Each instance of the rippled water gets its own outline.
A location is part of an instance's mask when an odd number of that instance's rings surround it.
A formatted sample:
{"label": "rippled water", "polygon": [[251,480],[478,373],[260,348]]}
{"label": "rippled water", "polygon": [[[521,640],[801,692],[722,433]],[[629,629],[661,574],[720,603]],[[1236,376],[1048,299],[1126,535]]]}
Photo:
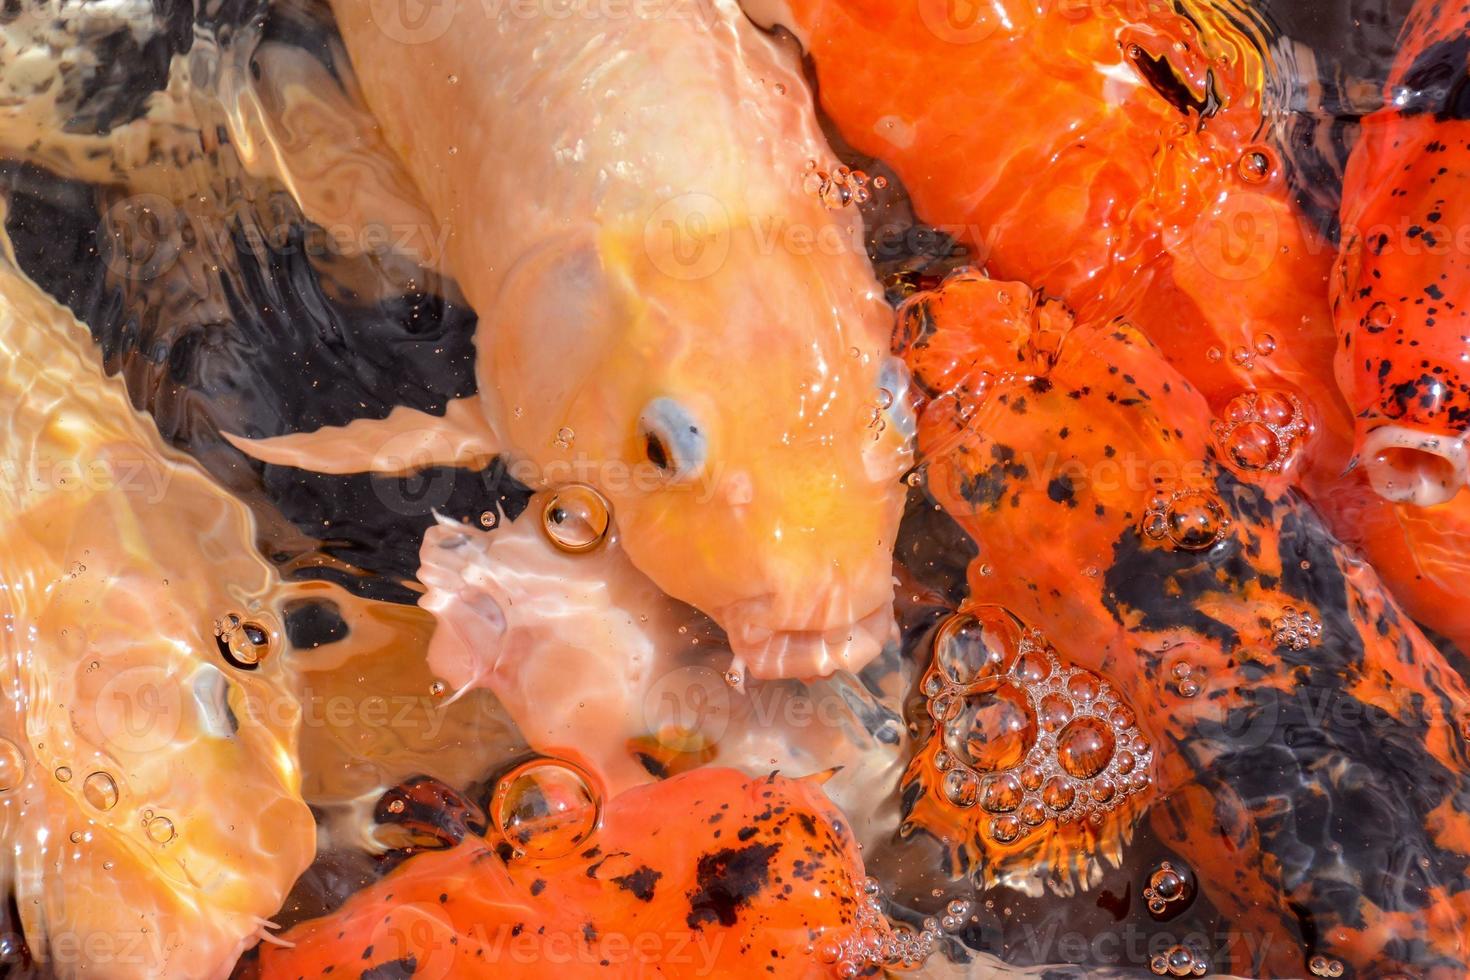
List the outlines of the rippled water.
{"label": "rippled water", "polygon": [[[7,873],[13,895],[3,953],[14,975],[73,975],[46,931],[69,921],[54,909],[41,917],[26,908],[56,875],[98,889],[96,903],[132,901],[137,842],[198,849],[186,878],[218,854],[248,852],[282,906],[268,918],[283,928],[333,910],[406,859],[489,824],[510,832],[536,810],[516,794],[570,798],[570,815],[536,846],[578,846],[602,805],[575,772],[511,770],[565,730],[624,734],[619,710],[702,735],[688,745],[651,741],[647,770],[708,761],[697,749],[719,744],[715,761],[800,775],[840,767],[825,785],[863,844],[867,873],[877,877],[895,920],[942,919],[945,938],[924,975],[986,974],[1059,962],[1147,975],[1151,958],[1186,940],[1208,968],[1249,974],[1250,940],[1201,891],[1187,835],[1142,821],[1035,869],[980,868],[965,842],[922,832],[924,809],[999,794],[979,808],[1000,815],[964,832],[1005,844],[1064,807],[1057,800],[1081,787],[1088,810],[1111,814],[1148,788],[1157,731],[1140,733],[1125,696],[1067,656],[1067,637],[1030,632],[1035,624],[956,624],[968,567],[982,555],[924,479],[911,478],[896,550],[900,639],[860,672],[815,681],[743,678],[709,617],[648,587],[537,604],[536,583],[599,581],[557,562],[608,536],[606,501],[533,494],[503,459],[441,462],[401,475],[321,472],[259,462],[222,434],[266,435],[385,417],[398,405],[435,413],[474,393],[477,319],[447,268],[443,240],[396,160],[368,129],[357,84],[326,5],[239,2],[146,5],[126,1],[7,6],[0,52],[0,185],[15,266],[91,331],[60,343],[32,330],[1,339],[8,406],[4,453],[55,481],[55,460],[90,437],[110,462],[90,498],[6,534],[6,575],[52,581],[78,593],[53,599],[38,620],[61,631],[24,655],[41,661],[43,673],[6,675],[17,759],[0,758],[0,789],[30,789],[26,803],[5,799],[5,829],[18,851],[35,849]],[[1294,199],[1327,243],[1336,236],[1341,174],[1359,119],[1380,103],[1408,0],[1277,0],[1240,16],[1267,52],[1269,144],[1283,155]],[[73,760],[68,699],[100,698],[107,679],[59,635],[75,628],[95,652],[141,619],[159,636],[218,651],[234,683],[259,687],[261,731],[297,729],[277,744],[239,745],[223,758],[197,737],[117,748],[106,732],[76,735],[96,752]],[[437,588],[423,569],[457,570],[469,559],[464,528],[488,530],[507,566],[521,571],[496,585],[524,599],[506,626],[540,658],[527,703],[501,702],[472,660],[434,639],[435,618],[417,603]],[[870,181],[846,207],[862,211],[869,255],[895,306],[916,287],[931,287],[975,257],[946,233],[916,219],[902,180],[823,127],[845,164]],[[668,673],[649,690],[598,677],[589,624],[601,627],[611,610],[640,610],[663,630],[654,662]],[[86,846],[84,879],[48,866],[74,800],[45,777],[62,764],[120,850]],[[1225,540],[1218,503],[1163,498],[1153,539],[1197,551]],[[105,674],[157,715],[157,699],[220,697],[207,673],[142,687],[143,654],[116,653]],[[1251,404],[1255,451],[1300,434],[1289,407]],[[70,399],[102,436],[32,417],[30,408]],[[7,271],[6,300],[71,329]],[[1322,623],[1293,618],[1272,625],[1288,648],[1321,634]],[[1209,683],[1164,658],[1170,685],[1187,698]],[[609,582],[630,576],[617,544],[597,554]],[[153,142],[115,136],[146,115],[159,122]],[[1309,913],[1289,937],[1307,951],[1318,940]],[[30,79],[47,77],[46,63],[74,66],[40,92]],[[1303,823],[1353,817],[1301,806]],[[660,634],[630,620],[618,643]],[[906,773],[915,754],[932,765],[929,782]],[[219,725],[238,724],[236,701],[216,710]],[[126,508],[109,502],[117,480],[129,480]],[[1198,800],[1178,803],[1177,821],[1200,816]],[[385,220],[353,223],[364,200]],[[251,591],[226,593],[217,582],[250,579]],[[297,778],[307,811],[284,802]],[[237,974],[256,970],[247,938]],[[1353,874],[1304,861],[1304,874]],[[125,416],[118,381],[142,416]],[[980,777],[1015,768],[1014,785]],[[32,369],[66,359],[66,375]]]}

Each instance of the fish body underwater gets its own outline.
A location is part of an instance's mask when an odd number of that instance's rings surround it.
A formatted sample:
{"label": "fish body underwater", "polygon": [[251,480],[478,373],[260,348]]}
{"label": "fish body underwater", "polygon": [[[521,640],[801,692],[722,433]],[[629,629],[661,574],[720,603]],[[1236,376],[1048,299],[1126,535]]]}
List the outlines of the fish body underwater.
{"label": "fish body underwater", "polygon": [[[7,851],[0,875],[13,894],[30,956],[59,976],[84,976],[103,968],[109,977],[223,977],[255,940],[315,851],[315,824],[302,798],[294,750],[301,712],[282,674],[279,580],[254,548],[254,523],[248,510],[182,456],[164,447],[151,421],[131,407],[120,379],[105,378],[85,328],[17,271],[8,254],[0,259],[0,380],[11,408],[3,425],[3,520],[0,661],[7,696],[0,726],[0,829]],[[260,661],[232,665],[221,652],[238,643]]]}
{"label": "fish body underwater", "polygon": [[1470,316],[1465,229],[1470,225],[1470,19],[1463,4],[1425,0],[1417,4],[1403,31],[1399,53],[1386,88],[1383,108],[1365,119],[1345,172],[1342,204],[1343,250],[1332,285],[1341,344],[1338,359],[1339,380],[1357,421],[1357,452],[1381,495],[1433,508],[1455,498],[1470,478]]}
{"label": "fish body underwater", "polygon": [[[1357,456],[1354,412],[1335,388],[1336,331],[1329,295],[1337,249],[1296,208],[1282,151],[1269,136],[1281,108],[1270,104],[1269,30],[1253,6],[1236,3],[985,4],[959,10],[938,0],[896,6],[871,0],[750,1],[757,19],[793,27],[815,63],[822,105],[850,144],[891,164],[908,188],[920,218],[968,245],[974,264],[1064,299],[1084,321],[1125,312],[1222,417],[1243,394],[1280,392],[1302,398],[1310,428],[1285,445],[1250,427],[1235,448],[1264,469],[1289,474],[1302,485],[1341,540],[1362,550],[1414,618],[1462,648],[1470,646],[1470,610],[1459,600],[1470,544],[1470,493],[1431,508],[1381,498]],[[1343,207],[1353,209],[1353,172],[1366,174],[1365,150],[1351,169]],[[1403,275],[1422,278],[1423,270],[1411,263]],[[1419,49],[1418,35],[1405,41],[1406,51]],[[1344,227],[1360,220],[1348,210]]]}
{"label": "fish body underwater", "polygon": [[[1160,837],[1188,856],[1202,890],[1228,923],[1230,934],[1268,940],[1218,968],[1258,976],[1300,976],[1310,956],[1325,956],[1371,974],[1462,976],[1470,957],[1465,921],[1470,911],[1470,768],[1463,723],[1470,699],[1464,680],[1406,616],[1366,563],[1340,544],[1296,491],[1224,461],[1215,453],[1202,396],[1131,323],[1121,318],[1074,325],[1070,312],[1021,285],[958,272],[935,292],[917,294],[901,312],[900,336],[917,385],[930,399],[920,412],[919,446],[930,494],[981,546],[969,574],[971,602],[999,604],[1042,633],[1063,658],[1103,679],[1115,694],[1100,694],[1096,679],[1058,689],[1066,704],[1031,710],[1024,736],[1056,755],[1073,789],[1026,834],[1000,833],[983,795],[967,809],[942,798],[937,766],[911,775],[924,829],[950,841],[954,873],[1086,863],[1142,814]],[[1150,776],[1135,803],[1080,826],[1065,819],[1082,801],[1124,802],[1123,787],[1111,783],[1097,794],[1099,763],[1124,750],[1143,760]],[[1098,714],[1086,704],[1111,696],[1143,735],[1139,745],[1121,736],[1116,708],[1101,713],[1111,728],[1071,734],[1070,718]],[[992,681],[963,745],[995,744],[997,695]],[[1017,665],[1014,653],[994,661],[1020,684],[1045,683],[1056,667]],[[1008,759],[1000,772],[977,756],[976,769],[988,781],[1016,777],[1020,760]],[[1294,407],[1285,400],[1257,407],[1278,424],[1290,420]]]}
{"label": "fish body underwater", "polygon": [[[893,634],[891,559],[911,434],[901,366],[887,354],[891,317],[861,246],[861,222],[852,209],[834,212],[802,188],[806,162],[831,159],[795,56],[755,29],[730,0],[700,0],[682,16],[516,16],[511,8],[443,7],[449,19],[417,33],[365,1],[334,5],[368,105],[445,234],[447,262],[480,318],[476,340],[478,394],[437,418],[400,408],[390,418],[236,444],[265,460],[327,471],[399,470],[507,453],[529,486],[590,483],[610,502],[627,556],[665,592],[708,613],[728,633],[734,656],[753,677],[811,676],[864,665]],[[396,69],[408,55],[421,67],[406,76]]]}
{"label": "fish body underwater", "polygon": [[858,975],[873,975],[877,964],[857,950],[923,953],[929,937],[909,930],[901,937],[866,891],[861,856],[847,824],[814,782],[771,775],[755,778],[725,768],[703,768],[613,797],[591,845],[551,861],[515,854],[470,830],[452,849],[416,855],[330,916],[304,923],[286,934],[295,947],[262,949],[261,980],[321,975],[323,969],[348,962],[374,976],[539,977],[557,961],[577,975],[640,977],[827,977],[844,962]]}

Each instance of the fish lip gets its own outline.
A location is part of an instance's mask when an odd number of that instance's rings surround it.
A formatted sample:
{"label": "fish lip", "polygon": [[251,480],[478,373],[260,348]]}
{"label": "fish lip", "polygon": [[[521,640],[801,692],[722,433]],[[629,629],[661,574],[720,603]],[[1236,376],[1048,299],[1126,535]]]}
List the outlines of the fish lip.
{"label": "fish lip", "polygon": [[826,629],[800,629],[778,628],[749,623],[728,630],[731,652],[750,677],[765,680],[824,677],[838,670],[858,671],[878,655],[898,629],[891,598],[862,616]]}
{"label": "fish lip", "polygon": [[[1370,483],[1379,496],[1396,503],[1407,503],[1422,507],[1434,506],[1452,499],[1470,482],[1470,434],[1462,433],[1451,435],[1421,432],[1398,424],[1385,424],[1372,429],[1363,439],[1357,457],[1362,460]],[[1422,470],[1406,470],[1389,462],[1384,454],[1393,448],[1438,459],[1449,468],[1449,480],[1436,479]]]}

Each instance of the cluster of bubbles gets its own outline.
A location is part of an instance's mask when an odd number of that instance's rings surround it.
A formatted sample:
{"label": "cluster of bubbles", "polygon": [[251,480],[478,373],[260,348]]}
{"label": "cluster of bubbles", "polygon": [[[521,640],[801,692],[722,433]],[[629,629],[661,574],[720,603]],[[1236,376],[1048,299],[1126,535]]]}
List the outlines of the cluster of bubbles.
{"label": "cluster of bubbles", "polygon": [[1337,978],[1342,976],[1344,972],[1344,966],[1340,961],[1320,955],[1311,957],[1308,964],[1310,972],[1317,977]]}
{"label": "cluster of bubbles", "polygon": [[1157,975],[1178,977],[1203,976],[1209,969],[1206,958],[1182,945],[1176,945],[1163,953],[1151,957],[1149,965],[1151,972]]}
{"label": "cluster of bubbles", "polygon": [[271,635],[269,630],[261,624],[247,619],[238,613],[230,612],[214,622],[213,629],[219,651],[228,664],[239,669],[254,671],[270,652]]}
{"label": "cluster of bubbles", "polygon": [[583,553],[595,549],[605,538],[611,524],[611,508],[607,501],[596,489],[582,484],[570,484],[548,496],[542,512],[542,525],[550,541],[560,550],[571,553]]}
{"label": "cluster of bubbles", "polygon": [[[1277,348],[1276,339],[1269,333],[1256,337],[1250,346],[1238,345],[1230,351],[1230,360],[1236,365],[1247,370],[1254,370],[1257,356],[1265,357],[1274,353]],[[1225,353],[1221,348],[1213,346],[1206,351],[1206,358],[1212,362],[1222,361],[1225,357]]]}
{"label": "cluster of bubbles", "polygon": [[1096,673],[1063,664],[1040,631],[1026,628],[1012,613],[998,606],[985,606],[951,616],[936,634],[933,660],[920,685],[935,726],[931,761],[944,799],[957,809],[977,808],[989,817],[985,835],[997,844],[1011,844],[1051,820],[1061,824],[1088,818],[1098,824],[1104,814],[1150,785],[1151,746],[1135,727],[1135,714]]}
{"label": "cluster of bubbles", "polygon": [[578,849],[593,836],[601,822],[601,802],[586,774],[568,762],[547,758],[538,758],[520,764],[501,777],[495,788],[490,806],[490,815],[497,830],[517,855],[539,861],[563,857]]}
{"label": "cluster of bubbles", "polygon": [[1184,873],[1177,869],[1169,862],[1165,861],[1151,874],[1143,893],[1149,911],[1156,916],[1162,915],[1168,911],[1169,907],[1188,900],[1191,890],[1189,880]]}
{"label": "cluster of bubbles", "polygon": [[861,170],[856,171],[840,165],[830,172],[818,169],[817,160],[808,160],[805,165],[802,186],[804,191],[817,197],[825,207],[831,210],[841,209],[850,203],[865,204],[872,198],[870,188],[881,190],[887,186],[887,179],[879,175],[871,178]]}
{"label": "cluster of bubbles", "polygon": [[919,931],[902,924],[893,925],[883,913],[879,899],[882,887],[871,877],[865,881],[853,927],[840,933],[819,937],[812,950],[818,960],[832,968],[838,977],[847,978],[870,974],[875,969],[913,969],[919,967],[935,950],[940,934],[938,921],[927,918]]}
{"label": "cluster of bubbles", "polygon": [[1223,505],[1215,495],[1205,489],[1184,487],[1171,490],[1157,489],[1148,500],[1142,522],[1142,531],[1149,539],[1167,543],[1176,548],[1189,551],[1207,550],[1223,539],[1231,523]]}
{"label": "cluster of bubbles", "polygon": [[1306,434],[1308,427],[1302,403],[1295,395],[1273,390],[1248,391],[1237,396],[1226,405],[1221,417],[1212,423],[1212,430],[1227,460],[1241,470],[1280,472],[1288,465],[1297,442]]}
{"label": "cluster of bubbles", "polygon": [[1278,646],[1283,646],[1295,651],[1303,650],[1320,637],[1323,630],[1322,624],[1315,620],[1310,612],[1297,610],[1288,606],[1280,616],[1272,622],[1272,640]]}

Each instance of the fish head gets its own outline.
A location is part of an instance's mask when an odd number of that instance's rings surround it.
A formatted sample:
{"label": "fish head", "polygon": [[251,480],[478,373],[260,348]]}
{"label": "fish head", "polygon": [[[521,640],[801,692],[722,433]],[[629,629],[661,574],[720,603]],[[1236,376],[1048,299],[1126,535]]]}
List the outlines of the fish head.
{"label": "fish head", "polygon": [[904,367],[888,353],[892,318],[864,261],[765,250],[754,222],[703,225],[715,261],[696,260],[641,230],[602,229],[558,243],[522,289],[512,284],[504,308],[522,320],[494,348],[494,385],[511,444],[530,461],[532,484],[587,483],[610,502],[623,549],[637,567],[667,593],[708,613],[727,633],[736,658],[755,677],[808,676],[859,668],[879,651],[893,629],[891,556],[904,497],[901,476],[911,463],[912,419]]}

